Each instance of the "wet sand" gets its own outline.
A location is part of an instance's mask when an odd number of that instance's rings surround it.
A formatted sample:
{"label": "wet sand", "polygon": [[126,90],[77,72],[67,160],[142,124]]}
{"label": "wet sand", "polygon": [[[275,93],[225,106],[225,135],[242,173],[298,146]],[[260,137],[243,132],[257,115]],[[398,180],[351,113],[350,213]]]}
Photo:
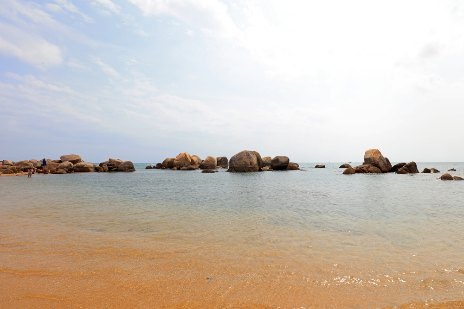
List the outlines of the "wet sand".
{"label": "wet sand", "polygon": [[[11,219],[0,227],[0,308],[227,308],[378,308],[389,301],[399,308],[464,308],[464,302],[453,301],[437,303],[422,301],[395,304],[399,299],[408,299],[408,285],[392,290],[391,286],[363,284],[323,284],[322,279],[330,277],[332,267],[316,261],[303,261],[285,252],[276,251],[239,253],[232,249],[208,246],[170,244],[142,239],[130,239],[118,236],[110,237],[96,233],[80,231],[31,219]],[[424,300],[428,293],[424,288]],[[392,291],[398,295],[391,295]]]}

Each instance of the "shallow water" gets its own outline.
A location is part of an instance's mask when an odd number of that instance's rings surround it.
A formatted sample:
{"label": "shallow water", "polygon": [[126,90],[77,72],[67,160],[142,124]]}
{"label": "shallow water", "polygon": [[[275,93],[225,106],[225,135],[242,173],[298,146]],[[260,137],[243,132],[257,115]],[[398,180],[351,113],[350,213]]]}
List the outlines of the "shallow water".
{"label": "shallow water", "polygon": [[252,173],[226,173],[223,168],[214,174],[203,174],[199,171],[145,170],[146,163],[137,165],[135,173],[100,173],[57,175],[35,175],[31,177],[0,177],[0,286],[0,306],[21,308],[42,306],[75,307],[129,306],[138,307],[236,307],[377,308],[414,302],[424,305],[464,299],[464,181],[441,181],[436,178],[452,167],[458,170],[451,175],[464,176],[464,163],[418,163],[419,170],[434,167],[440,170],[439,174],[398,175],[394,174],[342,175],[338,164],[326,164],[326,169],[313,169],[314,164],[299,164],[304,171],[283,171]]}

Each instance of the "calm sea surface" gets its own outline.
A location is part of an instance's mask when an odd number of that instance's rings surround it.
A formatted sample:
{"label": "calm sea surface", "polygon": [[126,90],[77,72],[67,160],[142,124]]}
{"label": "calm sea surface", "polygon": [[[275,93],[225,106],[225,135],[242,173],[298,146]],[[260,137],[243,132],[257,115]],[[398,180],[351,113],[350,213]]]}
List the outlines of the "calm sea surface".
{"label": "calm sea surface", "polygon": [[[198,171],[144,170],[146,164],[136,164],[137,171],[132,173],[88,173],[61,175],[34,175],[30,180],[26,177],[0,177],[0,286],[14,282],[18,288],[0,294],[0,306],[15,305],[11,297],[15,295],[46,295],[46,291],[39,292],[23,286],[26,282],[47,284],[46,278],[24,279],[25,271],[62,271],[55,276],[69,277],[67,255],[72,259],[108,243],[113,248],[121,244],[121,250],[114,254],[131,273],[141,272],[133,282],[145,280],[143,273],[150,273],[150,260],[143,252],[156,249],[165,252],[179,252],[186,264],[200,256],[205,263],[195,269],[202,281],[207,276],[222,281],[216,289],[234,285],[243,290],[231,298],[223,295],[223,301],[210,307],[219,307],[241,303],[289,308],[299,307],[374,308],[399,305],[411,302],[429,303],[464,300],[464,181],[441,181],[437,178],[451,168],[458,170],[450,174],[464,177],[464,163],[418,163],[419,170],[435,167],[442,173],[409,175],[375,174],[343,175],[337,164],[327,164],[325,169],[312,168],[316,163],[302,163],[299,171],[282,171],[251,173],[227,173],[222,169],[213,174],[203,174]],[[83,257],[72,263],[74,274],[80,270],[105,271],[110,259],[99,260],[95,256],[87,259]],[[55,299],[41,297],[72,307],[65,299],[73,293],[65,289],[54,291]],[[165,276],[177,275],[180,281],[194,278],[193,265],[188,279],[162,268],[156,270]],[[273,296],[280,283],[288,295]],[[139,250],[140,255],[124,256],[124,251]],[[175,304],[166,293],[163,304]],[[189,299],[176,299],[180,303]],[[208,264],[212,271],[208,275]]]}

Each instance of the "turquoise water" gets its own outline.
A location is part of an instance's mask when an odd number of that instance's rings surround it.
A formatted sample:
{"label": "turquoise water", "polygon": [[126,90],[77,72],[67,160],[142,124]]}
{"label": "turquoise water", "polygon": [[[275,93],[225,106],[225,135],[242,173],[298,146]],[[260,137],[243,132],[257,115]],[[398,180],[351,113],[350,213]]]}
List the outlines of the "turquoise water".
{"label": "turquoise water", "polygon": [[464,176],[464,163],[418,163],[418,169],[435,167],[442,173],[406,175],[386,174],[367,174],[343,175],[338,163],[327,164],[325,169],[312,169],[316,163],[299,164],[303,171],[282,171],[251,173],[227,173],[222,169],[213,174],[204,174],[198,171],[146,170],[144,164],[136,164],[137,171],[132,173],[89,173],[61,175],[34,175],[30,180],[26,177],[0,177],[0,221],[29,218],[112,237],[126,236],[178,246],[191,246],[213,251],[232,251],[239,256],[246,256],[253,252],[284,252],[293,259],[286,262],[297,271],[309,271],[305,265],[320,265],[319,272],[310,274],[321,284],[356,284],[366,287],[382,285],[401,295],[401,301],[432,299],[445,300],[464,299],[464,181],[441,181],[437,178],[451,168],[457,169],[452,175]]}

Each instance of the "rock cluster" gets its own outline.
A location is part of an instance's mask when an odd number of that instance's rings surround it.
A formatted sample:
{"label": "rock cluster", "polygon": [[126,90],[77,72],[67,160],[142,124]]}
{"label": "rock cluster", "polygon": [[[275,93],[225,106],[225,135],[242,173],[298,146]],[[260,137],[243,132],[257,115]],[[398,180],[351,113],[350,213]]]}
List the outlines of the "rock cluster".
{"label": "rock cluster", "polygon": [[399,174],[405,174],[418,173],[417,166],[415,162],[403,163],[399,163],[392,166],[388,158],[384,157],[378,149],[370,149],[365,152],[363,164],[353,168],[348,164],[344,164],[339,167],[342,168],[346,168],[343,174],[366,173],[386,173],[393,172]]}
{"label": "rock cluster", "polygon": [[453,176],[448,173],[443,174],[440,178],[442,180],[464,180],[464,178],[457,176]]}
{"label": "rock cluster", "polygon": [[27,172],[31,167],[34,171],[34,173],[41,173],[64,174],[78,172],[100,172],[117,171],[128,172],[135,171],[134,164],[130,161],[122,161],[118,159],[110,159],[97,165],[90,162],[84,162],[79,155],[73,154],[69,155],[64,155],[60,157],[60,160],[56,160],[46,159],[46,166],[43,168],[43,160],[35,160],[35,159],[13,162],[8,160],[4,160],[2,165],[0,168],[0,173],[5,174],[12,174],[22,172]]}

